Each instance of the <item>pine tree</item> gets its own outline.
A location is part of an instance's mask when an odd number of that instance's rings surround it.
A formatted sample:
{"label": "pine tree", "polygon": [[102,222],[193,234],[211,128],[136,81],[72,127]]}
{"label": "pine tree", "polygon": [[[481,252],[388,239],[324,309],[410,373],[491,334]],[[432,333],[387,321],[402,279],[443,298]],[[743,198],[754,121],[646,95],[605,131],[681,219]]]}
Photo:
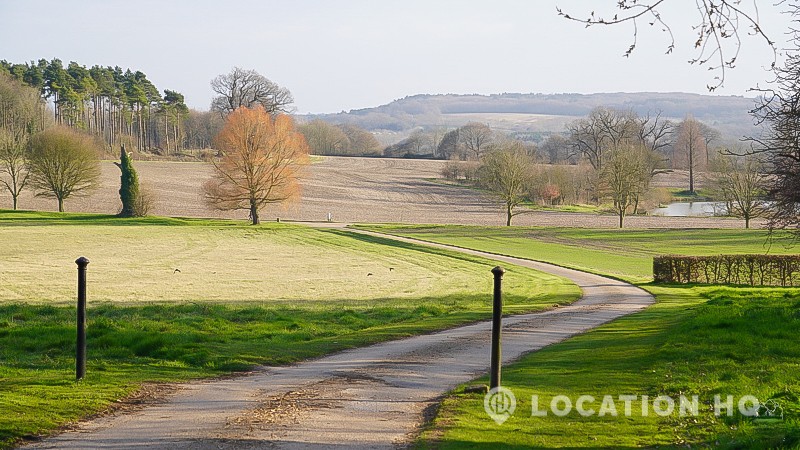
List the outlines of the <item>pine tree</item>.
{"label": "pine tree", "polygon": [[139,215],[136,206],[136,202],[139,195],[139,186],[137,173],[133,167],[131,159],[129,155],[125,150],[124,144],[121,146],[120,163],[114,163],[121,169],[121,186],[119,192],[122,203],[122,208],[119,214],[120,217],[135,217]]}

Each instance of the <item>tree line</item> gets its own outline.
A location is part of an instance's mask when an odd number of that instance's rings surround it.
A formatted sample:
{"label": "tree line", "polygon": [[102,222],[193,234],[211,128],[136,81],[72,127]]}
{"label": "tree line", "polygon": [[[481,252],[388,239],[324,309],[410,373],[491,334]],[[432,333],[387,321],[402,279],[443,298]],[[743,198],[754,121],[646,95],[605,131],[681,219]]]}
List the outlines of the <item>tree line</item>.
{"label": "tree line", "polygon": [[142,71],[124,70],[118,66],[112,67],[93,66],[89,68],[74,61],[66,65],[59,59],[55,58],[49,61],[42,59],[36,62],[17,64],[0,60],[0,71],[36,90],[52,107],[53,119],[55,123],[88,132],[101,138],[109,147],[127,143],[138,151],[152,151],[156,149],[166,152],[179,152],[187,145],[186,124],[189,114],[184,97],[179,91],[166,89],[160,92]]}

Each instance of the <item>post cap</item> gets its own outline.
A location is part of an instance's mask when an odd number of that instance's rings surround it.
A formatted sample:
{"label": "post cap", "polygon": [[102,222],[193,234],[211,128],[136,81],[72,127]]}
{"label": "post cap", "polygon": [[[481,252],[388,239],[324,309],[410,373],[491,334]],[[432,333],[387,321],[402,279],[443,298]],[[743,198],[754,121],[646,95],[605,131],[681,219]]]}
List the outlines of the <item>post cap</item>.
{"label": "post cap", "polygon": [[490,271],[496,276],[501,276],[505,273],[505,269],[500,266],[496,266]]}
{"label": "post cap", "polygon": [[81,256],[74,262],[80,267],[85,267],[89,264],[89,260],[85,257]]}

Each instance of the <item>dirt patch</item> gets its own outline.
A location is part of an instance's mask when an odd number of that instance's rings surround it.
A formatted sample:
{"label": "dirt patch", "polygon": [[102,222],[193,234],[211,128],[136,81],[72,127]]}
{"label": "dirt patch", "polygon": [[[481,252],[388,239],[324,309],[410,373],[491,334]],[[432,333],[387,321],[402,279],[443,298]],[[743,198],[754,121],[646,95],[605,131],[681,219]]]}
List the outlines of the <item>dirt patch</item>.
{"label": "dirt patch", "polygon": [[[244,429],[251,432],[269,425],[276,425],[297,424],[314,409],[335,407],[336,401],[323,398],[324,386],[315,385],[298,390],[291,391],[281,395],[268,397],[260,402],[257,406],[227,421],[225,428],[229,430],[234,429]],[[261,390],[254,395],[259,396],[263,395],[265,391]]]}

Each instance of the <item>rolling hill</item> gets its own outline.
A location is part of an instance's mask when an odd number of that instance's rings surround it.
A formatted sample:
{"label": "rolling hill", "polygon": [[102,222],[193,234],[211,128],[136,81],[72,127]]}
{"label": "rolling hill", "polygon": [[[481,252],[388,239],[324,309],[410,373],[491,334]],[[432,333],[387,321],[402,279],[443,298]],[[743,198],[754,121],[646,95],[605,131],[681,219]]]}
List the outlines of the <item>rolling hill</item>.
{"label": "rolling hill", "polygon": [[305,120],[321,119],[332,123],[357,125],[373,132],[383,141],[400,140],[415,128],[456,127],[471,121],[484,122],[498,130],[515,133],[544,133],[561,132],[568,122],[587,115],[594,108],[600,106],[633,111],[641,115],[660,113],[669,119],[680,120],[690,113],[699,120],[719,130],[725,138],[734,139],[753,133],[756,129],[749,114],[757,99],[739,96],[724,96],[683,93],[646,93],[553,94],[528,94],[508,93],[488,95],[424,94],[409,96],[380,106],[332,114],[306,115]]}

